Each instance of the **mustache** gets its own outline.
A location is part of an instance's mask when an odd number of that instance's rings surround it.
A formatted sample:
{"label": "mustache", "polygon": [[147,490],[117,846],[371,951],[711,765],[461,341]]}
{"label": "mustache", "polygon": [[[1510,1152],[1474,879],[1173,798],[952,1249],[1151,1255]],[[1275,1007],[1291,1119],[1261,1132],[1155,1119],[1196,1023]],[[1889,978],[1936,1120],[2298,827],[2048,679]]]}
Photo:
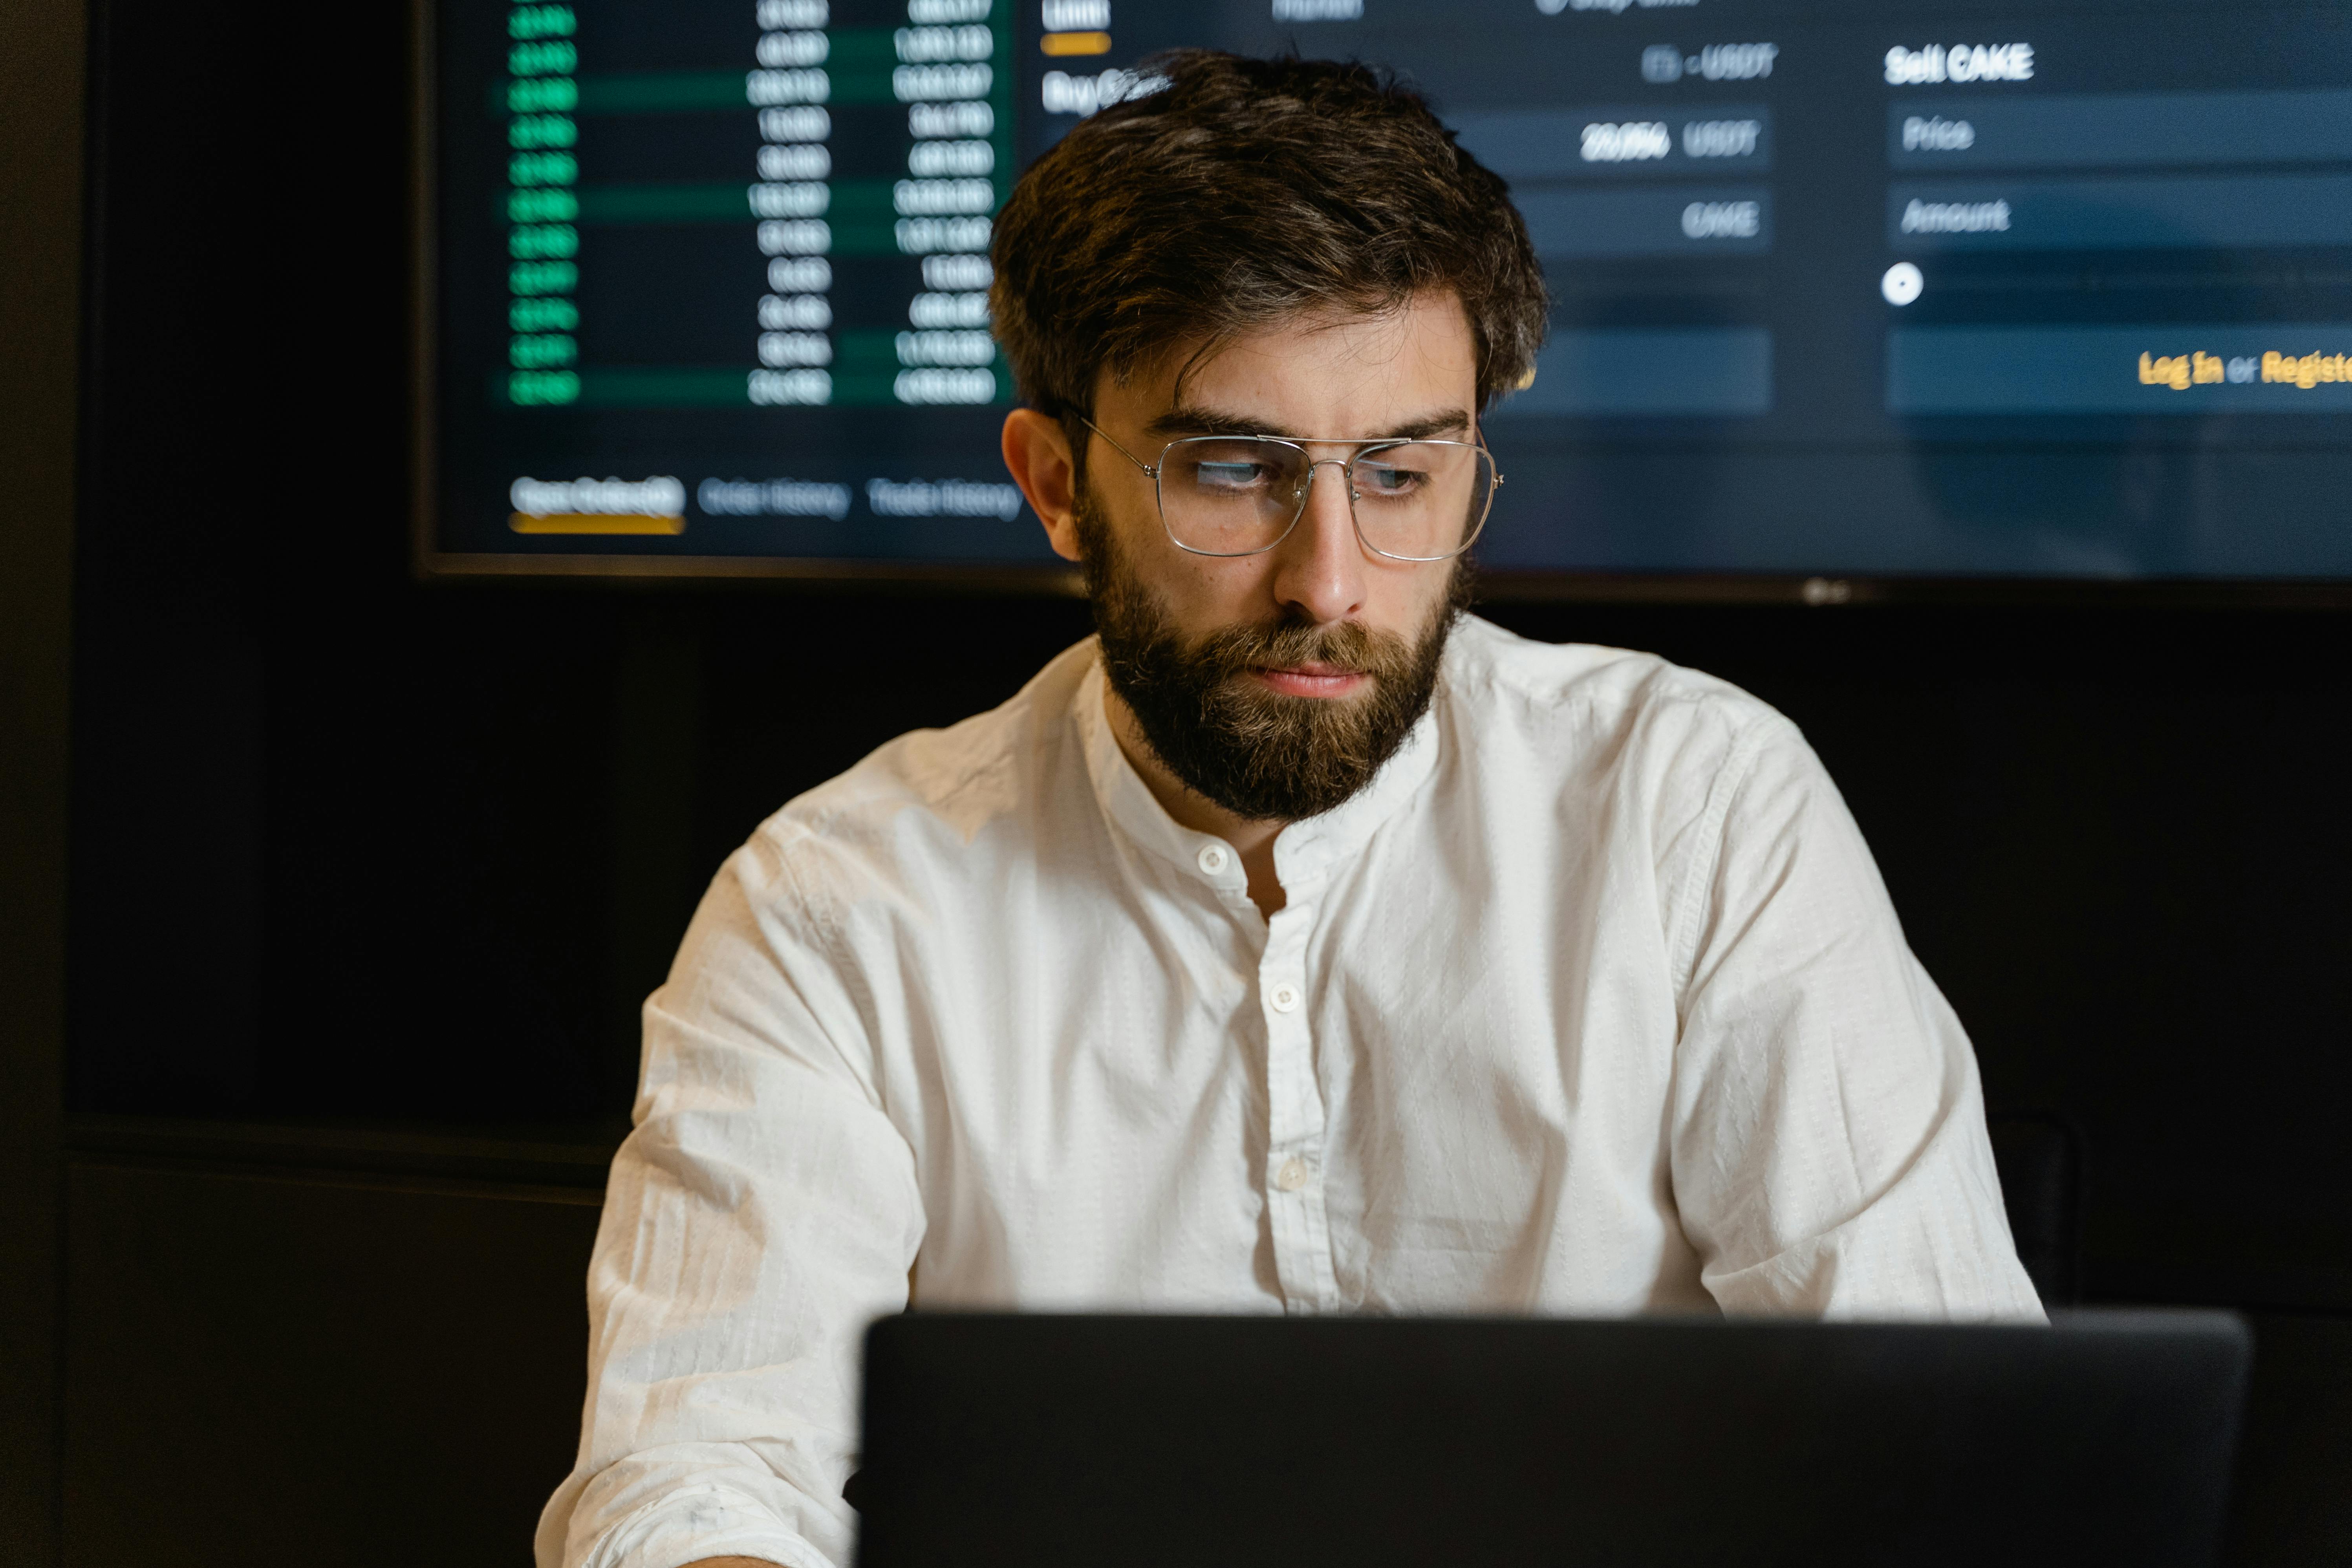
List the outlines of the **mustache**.
{"label": "mustache", "polygon": [[1376,680],[1393,679],[1412,670],[1414,651],[1402,638],[1373,631],[1355,622],[1319,624],[1289,619],[1270,626],[1227,626],[1206,636],[1190,655],[1198,668],[1222,680],[1257,668],[1318,664],[1339,672],[1370,676]]}

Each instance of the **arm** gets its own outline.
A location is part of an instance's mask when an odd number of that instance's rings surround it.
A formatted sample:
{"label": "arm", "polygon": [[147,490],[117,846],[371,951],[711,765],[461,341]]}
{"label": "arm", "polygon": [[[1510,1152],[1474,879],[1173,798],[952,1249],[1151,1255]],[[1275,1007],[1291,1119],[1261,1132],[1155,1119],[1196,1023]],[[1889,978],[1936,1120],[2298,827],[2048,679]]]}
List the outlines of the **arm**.
{"label": "arm", "polygon": [[835,938],[856,883],[793,861],[824,853],[788,826],[768,830],[730,860],[704,899],[667,984],[648,1002],[636,1127],[616,1158],[591,1268],[589,1394],[577,1467],[546,1508],[538,1536],[539,1568],[659,1568],[699,1559],[826,1568],[848,1563],[856,1517],[840,1495],[856,1448],[858,1356],[863,1330],[874,1317],[902,1309],[924,1221],[911,1149],[879,1105],[866,1015]]}
{"label": "arm", "polygon": [[1672,1176],[1684,1226],[1703,1259],[1702,1280],[1727,1312],[1800,1312],[1837,1317],[2042,1318],[2039,1301],[2014,1253],[1991,1156],[1975,1057],[1957,1016],[1909,951],[1874,862],[1840,795],[1794,728],[1773,715],[1757,722],[1731,750],[1707,808],[1721,826],[1696,837],[1702,848],[1679,906],[1677,956],[1686,955],[1671,1141]]}

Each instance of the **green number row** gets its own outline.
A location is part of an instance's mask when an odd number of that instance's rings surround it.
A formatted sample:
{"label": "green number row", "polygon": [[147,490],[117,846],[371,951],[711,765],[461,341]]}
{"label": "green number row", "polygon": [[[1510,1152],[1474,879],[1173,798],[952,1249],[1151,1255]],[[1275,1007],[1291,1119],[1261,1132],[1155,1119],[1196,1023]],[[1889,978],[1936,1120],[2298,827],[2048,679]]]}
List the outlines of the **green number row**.
{"label": "green number row", "polygon": [[577,289],[579,267],[571,260],[556,261],[526,261],[516,264],[509,270],[509,292],[518,297],[567,294]]}
{"label": "green number row", "polygon": [[568,116],[557,114],[531,114],[520,116],[510,121],[509,129],[509,145],[515,149],[567,148],[576,145],[578,135],[576,121]]}
{"label": "green number row", "polygon": [[541,405],[572,404],[579,399],[581,388],[580,376],[573,371],[518,371],[508,378],[508,395],[510,401],[518,405]]}
{"label": "green number row", "polygon": [[574,364],[578,357],[576,339],[563,334],[515,335],[510,341],[509,351],[510,364],[519,369],[539,369]]}
{"label": "green number row", "polygon": [[530,114],[546,111],[562,112],[575,109],[580,101],[577,79],[569,76],[523,78],[511,81],[508,86],[505,100],[507,110],[519,114]]}
{"label": "green number row", "polygon": [[549,42],[529,42],[517,44],[509,51],[507,70],[510,76],[524,77],[551,74],[571,74],[577,67],[577,48],[571,41],[559,40]]}
{"label": "green number row", "polygon": [[551,4],[519,5],[509,16],[509,37],[520,40],[571,37],[576,30],[576,16],[569,5]]}
{"label": "green number row", "polygon": [[579,248],[579,230],[572,225],[550,224],[518,226],[509,232],[509,255],[519,260],[575,257]]}
{"label": "green number row", "polygon": [[580,313],[574,301],[565,298],[525,297],[510,300],[509,323],[510,331],[520,333],[566,332],[577,330]]}
{"label": "green number row", "polygon": [[558,152],[518,153],[509,160],[509,181],[513,186],[565,185],[576,183],[578,176],[578,161],[572,153]]}
{"label": "green number row", "polygon": [[510,223],[524,224],[573,221],[580,216],[580,202],[575,191],[566,187],[536,187],[509,191],[506,205],[506,217]]}

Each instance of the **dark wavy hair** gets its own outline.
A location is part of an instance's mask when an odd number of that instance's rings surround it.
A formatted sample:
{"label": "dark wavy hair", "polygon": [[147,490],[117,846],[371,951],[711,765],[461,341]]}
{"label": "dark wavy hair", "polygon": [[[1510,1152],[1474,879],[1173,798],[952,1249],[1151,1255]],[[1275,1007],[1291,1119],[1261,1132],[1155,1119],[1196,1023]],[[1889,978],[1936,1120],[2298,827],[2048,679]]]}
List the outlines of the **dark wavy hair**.
{"label": "dark wavy hair", "polygon": [[1080,123],[1023,175],[997,219],[992,241],[994,330],[1028,405],[1060,419],[1090,413],[1100,372],[1122,377],[1174,346],[1191,344],[1197,357],[1230,337],[1315,308],[1380,313],[1426,289],[1457,295],[1474,331],[1480,406],[1526,377],[1545,333],[1549,302],[1539,267],[1505,183],[1461,148],[1423,100],[1388,73],[1361,64],[1181,50],[1150,59],[1139,73],[1150,89],[1109,105]]}

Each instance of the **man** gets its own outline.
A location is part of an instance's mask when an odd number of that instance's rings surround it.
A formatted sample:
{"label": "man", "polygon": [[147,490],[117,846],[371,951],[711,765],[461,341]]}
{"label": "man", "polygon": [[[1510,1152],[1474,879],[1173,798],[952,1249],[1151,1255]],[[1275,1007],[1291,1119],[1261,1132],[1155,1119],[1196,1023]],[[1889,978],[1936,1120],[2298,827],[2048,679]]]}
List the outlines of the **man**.
{"label": "man", "polygon": [[857,1346],[866,1321],[906,1306],[1594,1313],[1664,1310],[2037,1318],[2004,1221],[1969,1045],[1911,954],[1855,826],[1793,726],[1739,691],[1642,655],[1528,644],[1460,614],[1464,560],[1496,485],[1478,416],[1529,370],[1547,310],[1537,264],[1502,184],[1459,151],[1418,100],[1355,66],[1172,58],[1163,89],[1085,121],[1024,176],[999,221],[993,313],[1027,405],[1005,422],[1004,457],[1060,553],[1084,566],[1099,630],[991,714],[898,741],[768,821],[716,879],[646,1019],[637,1128],[617,1159],[592,1274],[592,1389],[580,1461],[541,1523],[544,1568],[846,1561]]}

